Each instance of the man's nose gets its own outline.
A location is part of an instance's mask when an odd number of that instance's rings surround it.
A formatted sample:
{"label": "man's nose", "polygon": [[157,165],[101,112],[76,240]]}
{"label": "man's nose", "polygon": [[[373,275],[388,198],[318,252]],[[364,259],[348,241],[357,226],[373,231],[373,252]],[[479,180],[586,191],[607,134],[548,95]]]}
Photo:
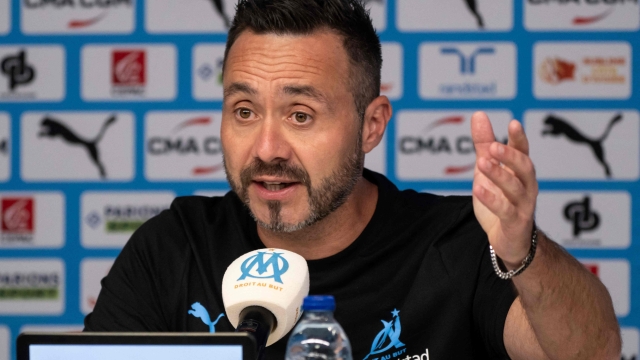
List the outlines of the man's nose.
{"label": "man's nose", "polygon": [[262,123],[255,141],[253,150],[254,156],[267,163],[275,162],[276,163],[289,160],[291,153],[291,148],[282,129],[283,125],[272,119],[266,119]]}

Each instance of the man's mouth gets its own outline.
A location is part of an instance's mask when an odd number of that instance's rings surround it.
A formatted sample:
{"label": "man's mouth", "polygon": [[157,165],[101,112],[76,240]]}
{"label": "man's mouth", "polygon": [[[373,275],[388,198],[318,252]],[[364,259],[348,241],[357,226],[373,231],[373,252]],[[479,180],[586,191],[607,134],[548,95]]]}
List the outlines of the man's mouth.
{"label": "man's mouth", "polygon": [[263,186],[266,190],[271,191],[278,191],[286,188],[296,183],[294,182],[286,182],[266,181],[259,181],[257,183]]}

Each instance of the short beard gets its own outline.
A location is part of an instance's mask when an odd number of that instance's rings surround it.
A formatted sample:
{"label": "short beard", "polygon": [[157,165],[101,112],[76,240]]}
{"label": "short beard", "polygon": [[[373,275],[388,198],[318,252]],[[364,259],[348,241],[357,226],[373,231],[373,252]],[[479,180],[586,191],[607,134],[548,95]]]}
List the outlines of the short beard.
{"label": "short beard", "polygon": [[[362,175],[364,159],[364,153],[361,146],[361,131],[359,131],[355,149],[345,160],[338,169],[334,170],[330,175],[322,179],[318,188],[314,188],[307,172],[303,168],[283,162],[273,163],[267,163],[257,158],[247,167],[240,172],[240,185],[232,178],[225,163],[227,178],[232,189],[248,208],[253,219],[263,228],[274,232],[289,233],[295,232],[315,224],[326,217],[344,204]],[[283,222],[281,216],[282,205],[280,201],[267,201],[269,212],[269,222],[265,222],[257,218],[251,208],[247,190],[253,178],[263,175],[283,177],[300,183],[307,188],[309,211],[308,217],[302,221],[293,224]]]}

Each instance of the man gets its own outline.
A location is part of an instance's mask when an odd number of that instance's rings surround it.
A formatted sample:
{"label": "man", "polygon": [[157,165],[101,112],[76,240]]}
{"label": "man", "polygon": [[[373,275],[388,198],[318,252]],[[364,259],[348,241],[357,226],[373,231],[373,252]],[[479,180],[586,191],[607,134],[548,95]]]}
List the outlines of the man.
{"label": "man", "polygon": [[[86,330],[173,331],[233,331],[224,314],[220,290],[225,268],[239,255],[264,246],[294,251],[308,259],[312,294],[332,293],[337,299],[336,317],[352,340],[354,359],[496,359],[612,359],[620,357],[619,329],[607,291],[597,278],[535,228],[533,217],[538,188],[523,129],[516,120],[509,124],[509,145],[496,143],[489,120],[482,112],[472,117],[472,134],[477,154],[472,201],[462,197],[442,197],[399,190],[384,177],[363,169],[364,156],[379,143],[392,113],[388,98],[379,95],[381,57],[379,40],[363,7],[355,0],[241,0],[227,42],[223,79],[224,97],[221,134],[227,176],[233,190],[223,198],[182,198],[175,201],[171,209],[148,222],[129,241],[106,278],[94,311],[85,320]],[[286,337],[268,349],[268,357],[283,359]],[[489,243],[497,256],[492,265]]]}

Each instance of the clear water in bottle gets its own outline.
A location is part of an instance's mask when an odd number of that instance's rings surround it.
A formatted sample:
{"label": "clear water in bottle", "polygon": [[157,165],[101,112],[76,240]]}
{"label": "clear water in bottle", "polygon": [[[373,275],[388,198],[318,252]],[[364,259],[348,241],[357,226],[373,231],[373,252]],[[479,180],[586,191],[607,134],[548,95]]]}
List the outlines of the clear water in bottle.
{"label": "clear water in bottle", "polygon": [[345,332],[333,316],[333,312],[335,309],[335,301],[333,296],[307,296],[304,300],[302,308],[304,312],[302,318],[293,330],[290,337],[287,345],[286,360],[303,360],[312,359],[335,360],[352,360],[351,347]]}

